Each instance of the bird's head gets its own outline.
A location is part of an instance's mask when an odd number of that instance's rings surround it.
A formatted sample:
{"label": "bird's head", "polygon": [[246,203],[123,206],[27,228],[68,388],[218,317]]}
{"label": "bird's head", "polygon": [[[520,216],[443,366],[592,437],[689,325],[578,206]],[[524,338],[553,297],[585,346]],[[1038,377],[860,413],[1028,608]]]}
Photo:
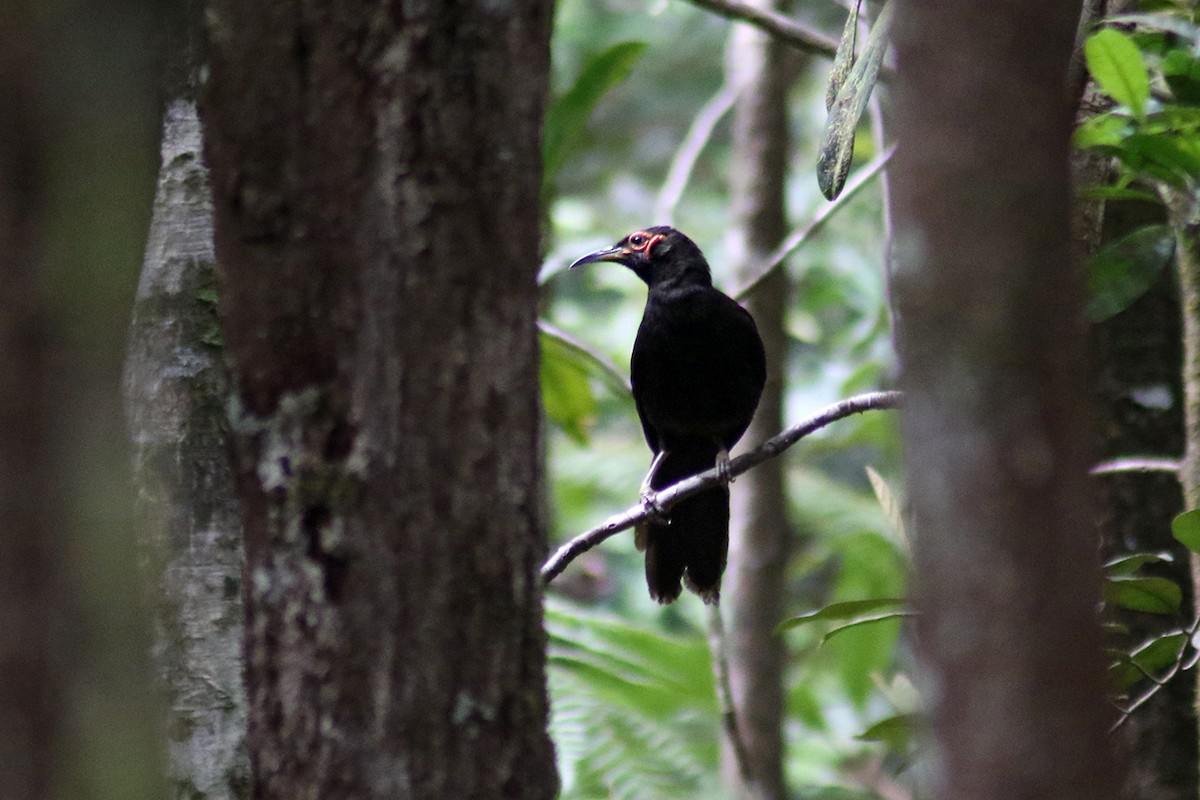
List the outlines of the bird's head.
{"label": "bird's head", "polygon": [[630,269],[651,287],[667,283],[700,283],[711,286],[711,275],[708,263],[697,245],[680,231],[668,226],[657,226],[632,232],[613,246],[593,252],[575,261],[570,268],[601,261],[618,263]]}

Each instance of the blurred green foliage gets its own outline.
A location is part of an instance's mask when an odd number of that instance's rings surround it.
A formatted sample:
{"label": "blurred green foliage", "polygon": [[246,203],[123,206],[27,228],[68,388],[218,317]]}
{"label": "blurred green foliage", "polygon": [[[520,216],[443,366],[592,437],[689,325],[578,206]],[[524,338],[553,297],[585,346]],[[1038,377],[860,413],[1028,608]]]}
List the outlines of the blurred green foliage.
{"label": "blurred green foliage", "polygon": [[[547,143],[550,233],[543,273],[544,319],[626,370],[646,291],[633,274],[612,264],[565,272],[573,259],[638,227],[661,223],[652,212],[673,156],[699,109],[722,88],[729,23],[678,0],[559,0],[556,11],[553,87]],[[665,609],[649,600],[631,535],[619,535],[578,559],[552,586],[548,607],[554,723],[565,798],[722,797],[718,768],[720,732],[702,606],[691,594]],[[904,596],[908,551],[871,488],[868,465],[897,485],[898,454],[895,415],[878,412],[844,420],[784,455],[793,524],[800,537],[790,572],[789,617],[837,602]],[[870,797],[854,776],[855,766],[875,759],[902,768],[910,726],[892,721],[868,736],[872,726],[910,714],[917,704],[897,646],[900,621],[893,619],[852,627],[826,640],[834,621],[782,633],[791,654],[787,696],[788,780],[804,796]],[[787,418],[794,421],[837,399],[887,384],[892,361],[882,273],[884,238],[879,190],[871,188],[846,206],[786,264],[794,286],[788,313]],[[543,336],[543,394],[551,423],[548,436],[553,538],[561,542],[634,503],[649,457],[631,400],[596,363]],[[727,265],[729,120],[723,121],[701,155],[673,222],[706,251],[718,285],[735,290]],[[798,77],[788,106],[795,147],[786,191],[791,218],[798,228],[825,202],[813,177],[830,63],[797,57]],[[827,0],[796,4],[796,15],[836,32],[846,13]],[[862,135],[856,158],[874,155],[870,136]]]}

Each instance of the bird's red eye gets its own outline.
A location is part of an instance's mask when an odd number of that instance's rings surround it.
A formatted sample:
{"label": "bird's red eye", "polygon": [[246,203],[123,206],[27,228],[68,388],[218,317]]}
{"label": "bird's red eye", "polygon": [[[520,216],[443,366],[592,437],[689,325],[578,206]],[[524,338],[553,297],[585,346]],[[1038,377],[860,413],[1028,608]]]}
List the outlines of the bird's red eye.
{"label": "bird's red eye", "polygon": [[641,250],[646,245],[647,239],[643,234],[636,234],[631,236],[629,240],[631,246],[636,250]]}

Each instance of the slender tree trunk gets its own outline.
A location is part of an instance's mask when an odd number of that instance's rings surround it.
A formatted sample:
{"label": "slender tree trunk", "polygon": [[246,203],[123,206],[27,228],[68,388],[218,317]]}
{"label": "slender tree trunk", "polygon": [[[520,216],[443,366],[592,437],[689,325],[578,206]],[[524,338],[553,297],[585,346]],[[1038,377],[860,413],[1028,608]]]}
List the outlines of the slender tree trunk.
{"label": "slender tree trunk", "polygon": [[[1182,383],[1184,395],[1184,450],[1179,473],[1185,508],[1190,509],[1200,508],[1200,200],[1193,189],[1179,190],[1163,186],[1160,193],[1167,208],[1169,220],[1175,232],[1177,269],[1180,291],[1183,336]],[[1200,614],[1200,564],[1200,555],[1192,551],[1189,562],[1192,577],[1194,613]]]}
{"label": "slender tree trunk", "polygon": [[[723,772],[736,797],[781,799],[787,796],[783,773],[784,646],[773,630],[783,617],[786,570],[791,547],[781,460],[773,460],[742,477],[731,491],[731,556],[722,600],[728,614],[730,681],[753,782],[745,783],[728,741],[724,744]],[[787,234],[784,191],[789,144],[786,99],[791,70],[783,46],[755,28],[734,26],[728,62],[729,81],[739,93],[734,112],[731,177],[734,222],[731,249],[737,278],[747,281]],[[743,440],[751,446],[781,431],[787,335],[783,324],[789,279],[783,269],[774,271],[745,302],[756,321],[767,351],[768,379],[757,413]],[[754,0],[758,7],[774,9],[772,0]]]}
{"label": "slender tree trunk", "polygon": [[896,122],[901,145],[893,169],[897,255],[896,296],[903,385],[909,396],[903,426],[917,536],[914,551],[918,634],[934,741],[934,796],[959,800],[1055,797],[1095,800],[1115,796],[1115,778],[1105,729],[1108,718],[1096,608],[1100,578],[1087,484],[1089,425],[1082,316],[1082,273],[1072,261],[1068,153],[1070,112],[1065,80],[1079,6],[1038,0],[989,4],[966,0],[899,0],[894,31],[900,75]]}
{"label": "slender tree trunk", "polygon": [[548,733],[538,566],[546,548],[540,515],[536,329],[541,120],[547,81],[551,3],[541,0],[475,4],[216,2],[208,10],[211,70],[202,107],[212,174],[222,317],[238,392],[234,429],[246,541],[249,740],[256,796],[266,798],[552,798],[557,786]]}
{"label": "slender tree trunk", "polygon": [[249,764],[245,750],[246,704],[242,678],[242,536],[225,417],[229,388],[216,313],[216,280],[212,238],[212,211],[207,171],[201,157],[201,131],[194,101],[181,95],[168,106],[163,126],[162,165],[130,338],[125,374],[127,415],[134,444],[139,516],[157,587],[155,654],[160,681],[168,697],[168,775],[173,795],[190,800],[231,800],[250,796]]}

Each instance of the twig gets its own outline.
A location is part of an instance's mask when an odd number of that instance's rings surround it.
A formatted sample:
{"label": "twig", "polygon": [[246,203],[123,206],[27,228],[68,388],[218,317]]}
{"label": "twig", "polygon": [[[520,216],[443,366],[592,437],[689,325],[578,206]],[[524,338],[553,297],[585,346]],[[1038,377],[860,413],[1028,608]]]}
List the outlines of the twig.
{"label": "twig", "polygon": [[566,348],[580,355],[595,365],[607,381],[616,389],[627,395],[631,394],[631,383],[628,375],[607,357],[591,348],[585,343],[568,333],[546,322],[539,320],[538,327],[541,332]]}
{"label": "twig", "polygon": [[[1175,658],[1171,666],[1161,678],[1156,679],[1149,675],[1153,684],[1150,688],[1129,705],[1125,707],[1117,705],[1120,715],[1110,728],[1110,733],[1116,730],[1129,719],[1134,712],[1148,701],[1171,680],[1180,672],[1195,666],[1197,660],[1194,655],[1185,666],[1184,656],[1190,643],[1200,630],[1200,615],[1197,615],[1187,632],[1185,638],[1181,643]],[[1145,675],[1146,671],[1133,661],[1135,667]]]}
{"label": "twig", "polygon": [[781,264],[794,251],[802,244],[818,232],[839,209],[843,207],[863,188],[882,171],[896,150],[894,146],[861,168],[846,185],[841,193],[836,199],[825,204],[816,212],[807,224],[788,236],[772,255],[767,258],[757,269],[753,278],[735,293],[735,297],[740,300],[747,296]]}
{"label": "twig", "polygon": [[839,41],[825,33],[802,24],[780,13],[752,6],[739,0],[690,0],[693,4],[727,18],[748,23],[792,46],[805,52],[830,58],[836,54]]}
{"label": "twig", "polygon": [[[802,439],[836,421],[852,415],[872,410],[898,408],[902,401],[902,394],[896,390],[858,395],[831,405],[800,423],[787,429],[751,450],[729,461],[729,475],[734,478],[765,461],[778,455]],[[547,584],[563,571],[570,562],[583,553],[615,534],[630,528],[649,517],[651,513],[646,504],[639,503],[610,518],[599,526],[583,533],[559,547],[545,563],[540,571],[543,582]],[[662,490],[650,498],[650,506],[655,501],[661,510],[668,510],[681,500],[722,483],[721,473],[714,468],[685,479]]]}
{"label": "twig", "polygon": [[699,111],[674,157],[656,203],[655,218],[665,224],[673,224],[674,213],[700,154],[710,139],[717,124],[732,108],[737,96],[737,89],[726,82],[719,90]]}
{"label": "twig", "polygon": [[1181,464],[1177,459],[1173,459],[1157,457],[1123,457],[1104,461],[1097,464],[1089,470],[1089,475],[1102,475],[1124,473],[1140,473],[1163,472],[1177,475]]}
{"label": "twig", "polygon": [[741,735],[729,672],[726,635],[719,603],[709,606],[709,640],[719,711],[724,729],[733,751],[743,783],[753,785],[753,772],[747,747]]}

